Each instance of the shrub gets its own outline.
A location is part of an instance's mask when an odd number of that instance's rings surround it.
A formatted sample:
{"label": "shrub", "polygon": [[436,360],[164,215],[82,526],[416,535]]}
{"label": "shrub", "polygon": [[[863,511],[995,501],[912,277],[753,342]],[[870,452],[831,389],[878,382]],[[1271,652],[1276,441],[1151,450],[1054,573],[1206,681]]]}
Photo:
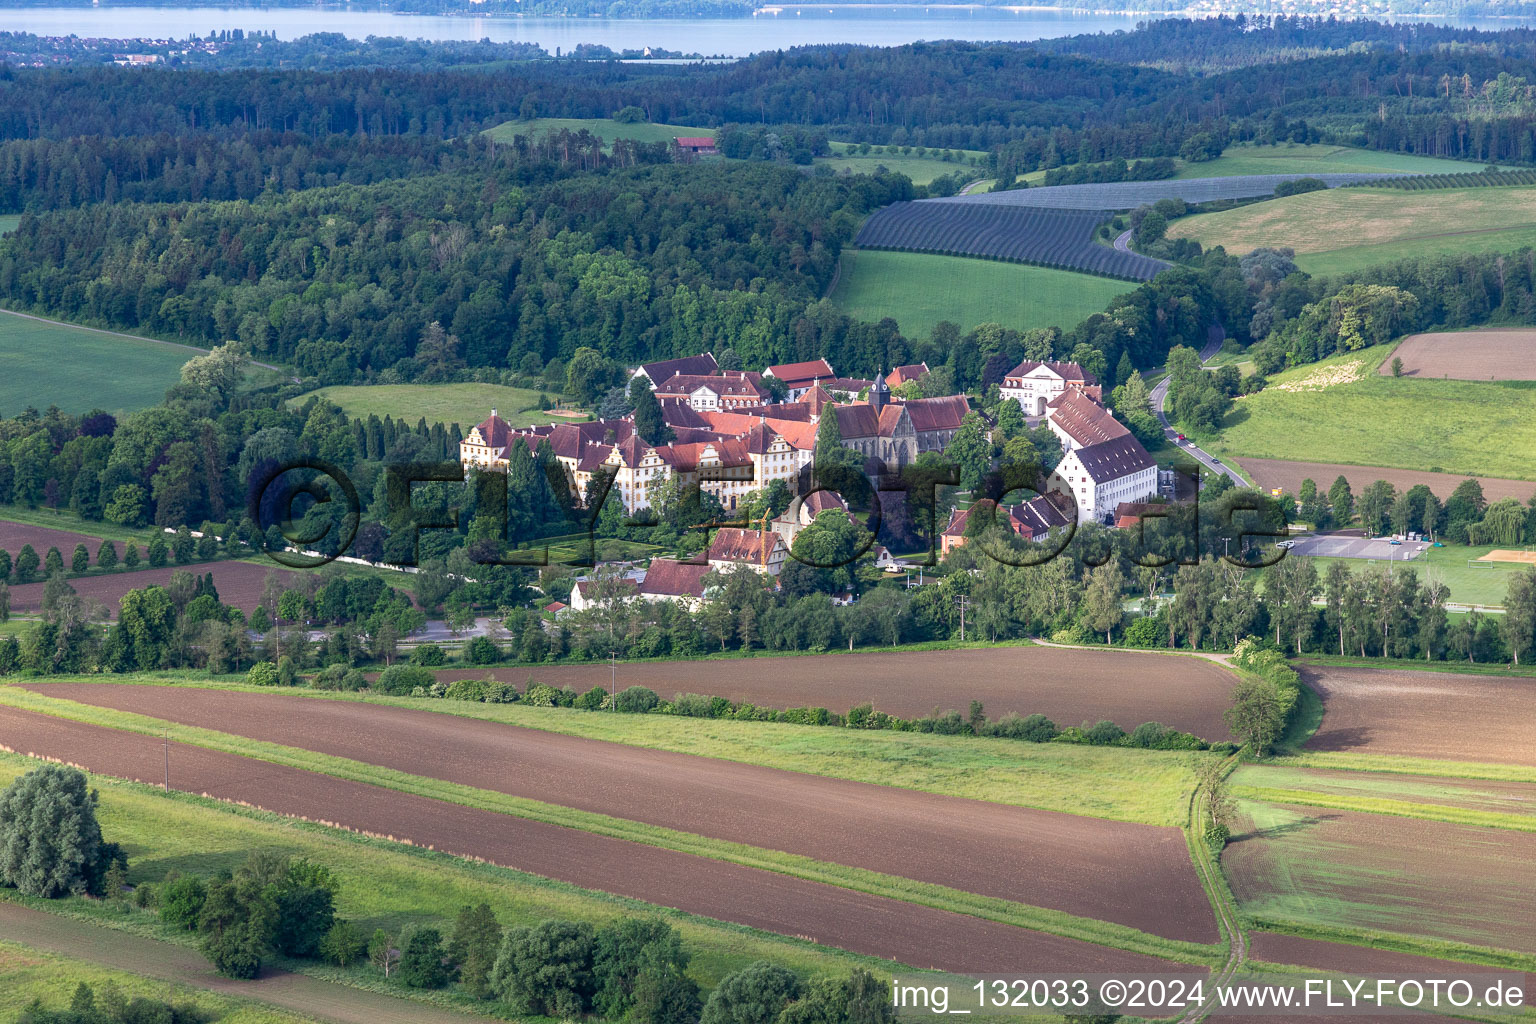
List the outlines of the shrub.
{"label": "shrub", "polygon": [[105,872],[123,856],[118,845],[104,842],[96,816],[96,794],[88,789],[85,773],[63,765],[46,765],[17,778],[0,795],[0,884],[13,886],[26,895],[45,898],[84,893],[101,894]]}
{"label": "shrub", "polygon": [[372,691],[380,694],[400,696],[408,695],[419,686],[423,691],[434,682],[432,674],[428,669],[416,665],[396,664],[385,668],[371,686]]}
{"label": "shrub", "polygon": [[1127,646],[1141,648],[1155,648],[1163,646],[1166,642],[1167,632],[1164,624],[1160,616],[1143,616],[1133,620],[1125,630],[1124,639]]}
{"label": "shrub", "polygon": [[584,710],[600,710],[606,705],[608,698],[608,691],[601,687],[594,687],[577,697],[572,706]]}
{"label": "shrub", "polygon": [[168,880],[161,888],[159,895],[161,920],[168,925],[190,931],[196,929],[207,895],[207,888],[199,877],[187,875]]}
{"label": "shrub", "polygon": [[785,1007],[800,994],[801,986],[798,977],[783,967],[763,961],[758,961],[724,978],[711,995],[700,1018],[700,1024],[773,1024]]}
{"label": "shrub", "polygon": [[435,989],[444,987],[449,979],[449,973],[444,961],[444,950],[440,931],[433,928],[421,928],[411,933],[403,944],[398,970],[400,979],[408,988]]}
{"label": "shrub", "polygon": [[340,681],[339,690],[350,692],[357,692],[368,687],[368,681],[366,673],[356,667],[347,671]]}
{"label": "shrub", "polygon": [[278,684],[278,673],[277,666],[269,661],[262,661],[254,664],[247,672],[246,682],[252,685],[261,686],[274,686]]}
{"label": "shrub", "polygon": [[683,716],[690,717],[707,718],[714,717],[712,698],[703,695],[690,693],[680,694],[676,694],[672,702],[672,713]]}
{"label": "shrub", "polygon": [[465,649],[466,660],[471,664],[485,665],[498,663],[502,657],[502,652],[492,640],[484,636],[474,638],[467,643]]}
{"label": "shrub", "polygon": [[330,665],[321,670],[311,681],[311,688],[325,690],[339,690],[343,680],[348,672],[347,666],[338,663]]}
{"label": "shrub", "polygon": [[1043,715],[1033,714],[1026,717],[1010,712],[991,725],[988,731],[990,735],[1038,743],[1050,742],[1060,733],[1053,721]]}
{"label": "shrub", "polygon": [[614,700],[614,707],[619,712],[640,714],[647,713],[656,708],[660,701],[658,695],[653,691],[647,688],[639,686],[632,686],[617,694]]}
{"label": "shrub", "polygon": [[512,703],[518,700],[517,690],[512,685],[501,683],[493,679],[484,680],[458,680],[449,684],[442,695],[447,699],[473,702],[496,703]]}
{"label": "shrub", "polygon": [[336,921],[326,934],[320,945],[320,952],[323,959],[344,968],[361,958],[365,954],[367,944],[360,930],[348,921]]}
{"label": "shrub", "polygon": [[287,655],[283,655],[278,658],[276,666],[277,672],[277,685],[290,687],[297,685],[298,679],[297,669],[292,658]]}
{"label": "shrub", "polygon": [[817,707],[801,707],[786,709],[779,713],[776,720],[793,724],[821,726],[831,724],[833,716],[828,709]]}
{"label": "shrub", "polygon": [[1114,745],[1121,741],[1126,735],[1123,729],[1111,721],[1101,720],[1093,725],[1084,728],[1083,735],[1086,742],[1092,745]]}
{"label": "shrub", "polygon": [[546,684],[532,683],[527,688],[521,699],[523,703],[533,706],[549,707],[556,706],[566,706],[563,691]]}
{"label": "shrub", "polygon": [[443,665],[446,659],[445,651],[438,645],[430,643],[418,646],[412,653],[409,660],[413,665],[434,667]]}
{"label": "shrub", "polygon": [[593,971],[595,936],[591,924],[549,920],[535,926],[515,928],[506,934],[492,972],[490,984],[493,991],[517,1013],[573,1018],[584,1015],[596,986]]}

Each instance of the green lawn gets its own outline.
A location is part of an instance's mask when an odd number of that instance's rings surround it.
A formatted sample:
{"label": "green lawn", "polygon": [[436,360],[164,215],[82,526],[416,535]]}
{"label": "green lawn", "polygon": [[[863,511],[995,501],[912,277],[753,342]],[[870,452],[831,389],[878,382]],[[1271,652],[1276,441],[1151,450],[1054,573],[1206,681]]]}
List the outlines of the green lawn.
{"label": "green lawn", "polygon": [[938,321],[949,320],[967,330],[987,321],[1018,329],[1051,326],[1071,328],[1091,314],[1102,311],[1110,300],[1133,289],[1132,283],[1067,271],[946,255],[845,249],[832,302],[852,316],[872,322],[887,316],[896,319],[906,337],[926,337]]}
{"label": "green lawn", "polygon": [[1321,144],[1284,143],[1277,145],[1237,145],[1229,147],[1217,160],[1200,163],[1184,163],[1176,178],[1195,178],[1260,174],[1317,173],[1425,173],[1429,174],[1470,173],[1482,170],[1484,165],[1458,161]]}
{"label": "green lawn", "polygon": [[465,432],[485,419],[494,407],[500,417],[514,427],[557,422],[571,422],[570,418],[551,415],[538,409],[540,392],[494,384],[459,383],[437,384],[334,386],[317,389],[291,400],[290,405],[297,406],[313,396],[323,397],[335,403],[351,416],[360,417],[389,415],[412,424],[424,417],[428,423],[459,424]]}
{"label": "green lawn", "polygon": [[[1403,564],[1417,572],[1421,580],[1431,576],[1443,581],[1450,587],[1450,603],[1503,607],[1510,575],[1522,566],[1517,563],[1487,563],[1487,568],[1470,566],[1469,561],[1475,560],[1500,545],[1471,547],[1449,544],[1442,548],[1430,548],[1417,558]],[[1376,560],[1320,558],[1314,558],[1319,574],[1326,573],[1329,562],[1340,561],[1353,571],[1359,571]]]}
{"label": "green lawn", "polygon": [[[1284,459],[1421,470],[1436,469],[1451,473],[1536,480],[1536,391],[1520,382],[1486,382],[1401,378],[1377,374],[1378,365],[1392,352],[1392,345],[1382,345],[1288,370],[1272,378],[1263,392],[1237,400],[1218,435],[1189,431],[1201,446],[1221,456]],[[1284,390],[1288,386],[1310,390]]]}
{"label": "green lawn", "polygon": [[873,173],[879,165],[892,172],[905,175],[918,185],[925,185],[937,177],[960,173],[969,181],[986,177],[986,170],[981,164],[987,154],[979,151],[951,150],[962,154],[963,161],[947,161],[935,156],[927,155],[920,157],[911,154],[889,153],[886,147],[871,147],[869,154],[856,152],[857,146],[851,143],[831,142],[832,157],[816,159],[816,164],[824,164],[836,170],[846,169],[854,173]]}
{"label": "green lawn", "polygon": [[538,118],[531,120],[508,121],[486,131],[497,142],[509,142],[518,135],[538,137],[565,129],[574,133],[585,129],[610,144],[616,139],[627,139],[642,143],[669,142],[675,137],[690,137],[713,136],[715,130],[690,126],[648,123],[621,123],[610,119]]}
{"label": "green lawn", "polygon": [[67,412],[80,413],[99,408],[115,413],[134,411],[160,402],[166,389],[177,382],[181,366],[201,351],[146,339],[132,339],[70,325],[30,320],[0,312],[0,416],[14,416],[30,405],[43,410],[53,404]]}
{"label": "green lawn", "polygon": [[1536,187],[1501,187],[1408,191],[1380,188],[1333,189],[1246,205],[1234,209],[1179,219],[1169,225],[1168,236],[1196,238],[1205,246],[1223,245],[1230,253],[1242,254],[1260,246],[1294,248],[1300,268],[1312,274],[1334,274],[1411,257],[1514,250],[1536,243]]}
{"label": "green lawn", "polygon": [[[775,936],[452,856],[181,794],[163,795],[153,788],[93,775],[92,784],[101,790],[100,815],[104,835],[123,844],[130,857],[130,883],[161,881],[170,870],[210,875],[239,865],[252,849],[273,849],[327,866],[341,881],[337,912],[370,934],[377,927],[392,929],[417,923],[446,928],[461,906],[488,902],[506,927],[529,924],[553,917],[602,923],[624,914],[649,913],[668,918],[695,954],[689,973],[709,988],[725,974],[757,959],[767,959],[807,974],[840,974],[856,963],[880,965],[878,961],[800,940]],[[133,915],[128,922],[140,931],[175,941],[189,942],[187,934],[168,931],[149,915]],[[18,755],[0,753],[0,786],[38,763]],[[64,909],[110,920],[113,915],[97,902],[72,901]],[[352,969],[360,979],[372,973],[361,967]]]}

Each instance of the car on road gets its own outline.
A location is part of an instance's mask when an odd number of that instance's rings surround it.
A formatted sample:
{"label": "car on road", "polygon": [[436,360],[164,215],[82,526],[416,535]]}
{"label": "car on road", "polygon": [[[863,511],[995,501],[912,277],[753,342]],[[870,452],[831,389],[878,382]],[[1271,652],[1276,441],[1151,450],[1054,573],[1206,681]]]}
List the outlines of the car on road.
{"label": "car on road", "polygon": [[1388,541],[1390,546],[1400,546],[1402,543],[1402,541],[1394,538]]}
{"label": "car on road", "polygon": [[1213,465],[1220,465],[1222,464],[1220,459],[1212,456],[1211,461]]}
{"label": "car on road", "polygon": [[1289,549],[1293,548],[1296,542],[1293,540],[1284,540],[1277,542],[1276,547],[1278,549]]}
{"label": "car on road", "polygon": [[1176,440],[1182,442],[1187,440],[1185,435],[1181,433],[1176,435]]}

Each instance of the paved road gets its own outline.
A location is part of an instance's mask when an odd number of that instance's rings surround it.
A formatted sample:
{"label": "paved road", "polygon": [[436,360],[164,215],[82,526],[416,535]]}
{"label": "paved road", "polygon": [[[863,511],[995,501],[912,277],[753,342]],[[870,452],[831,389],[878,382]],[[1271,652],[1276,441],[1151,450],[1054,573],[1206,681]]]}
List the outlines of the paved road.
{"label": "paved road", "polygon": [[[1177,440],[1178,433],[1171,425],[1166,415],[1165,408],[1169,381],[1166,377],[1151,391],[1150,398],[1152,408],[1164,429],[1165,436],[1170,442],[1193,456],[1208,469],[1226,475],[1236,486],[1247,487],[1247,483],[1235,470],[1217,461],[1215,457],[1197,447],[1193,442]],[[1218,353],[1225,338],[1225,330],[1218,325],[1212,327],[1207,343],[1200,353],[1202,363],[1207,362]],[[1117,239],[1117,248],[1126,235]]]}
{"label": "paved road", "polygon": [[1132,230],[1127,229],[1115,238],[1114,243],[1114,248],[1118,251],[1128,253],[1134,252],[1130,247],[1129,242],[1133,234]]}
{"label": "paved road", "polygon": [[416,1001],[329,982],[299,974],[272,971],[255,981],[238,981],[217,976],[202,955],[186,947],[32,909],[15,903],[0,902],[0,939],[124,971],[241,998],[250,999],[337,1024],[474,1024],[488,1020],[482,1016],[455,1012]]}

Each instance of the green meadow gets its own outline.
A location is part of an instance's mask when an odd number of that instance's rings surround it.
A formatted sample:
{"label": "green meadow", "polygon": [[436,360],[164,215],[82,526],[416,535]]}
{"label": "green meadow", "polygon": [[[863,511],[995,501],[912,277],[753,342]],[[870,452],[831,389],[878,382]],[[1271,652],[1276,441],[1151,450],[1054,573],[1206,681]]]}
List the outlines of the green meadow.
{"label": "green meadow", "polygon": [[988,154],[980,151],[960,150],[948,151],[961,154],[961,160],[944,160],[939,154],[943,150],[932,150],[922,156],[915,155],[915,150],[907,153],[891,152],[898,147],[871,146],[868,153],[861,153],[857,144],[831,142],[832,156],[815,160],[816,164],[829,166],[836,170],[846,170],[852,173],[873,173],[877,167],[884,166],[888,171],[905,175],[917,185],[925,185],[938,177],[959,173],[968,181],[984,178],[987,174],[982,164]]}
{"label": "green meadow", "polygon": [[988,260],[934,254],[845,249],[832,301],[851,316],[873,322],[889,316],[897,321],[906,337],[927,337],[936,323],[947,320],[967,331],[980,323],[995,322],[1017,329],[1051,326],[1069,328],[1104,308],[1110,300],[1133,289],[1135,284],[1073,272]]}
{"label": "green meadow", "polygon": [[690,126],[643,122],[637,123],[624,123],[605,118],[537,118],[530,120],[508,121],[487,130],[486,134],[498,142],[509,142],[517,135],[537,137],[555,133],[563,129],[574,133],[586,130],[610,144],[615,140],[624,139],[645,143],[660,142],[670,143],[674,137],[714,136],[714,130]]}
{"label": "green meadow", "polygon": [[371,414],[382,418],[387,415],[413,424],[422,417],[429,423],[459,424],[465,432],[488,417],[492,408],[513,427],[570,421],[569,417],[554,416],[537,408],[541,393],[533,390],[481,383],[457,383],[453,384],[367,385],[345,385],[324,387],[297,397],[289,404],[297,406],[312,397],[320,397],[335,403],[351,416],[365,418]]}
{"label": "green meadow", "polygon": [[13,417],[29,406],[43,409],[52,404],[67,412],[82,413],[98,408],[115,413],[130,412],[159,403],[167,389],[178,381],[181,366],[202,350],[146,339],[132,338],[59,322],[34,320],[0,311],[0,416]]}
{"label": "green meadow", "polygon": [[1215,161],[1184,163],[1176,178],[1193,178],[1269,174],[1310,173],[1423,173],[1428,174],[1473,173],[1483,169],[1483,165],[1445,159],[1358,149],[1324,144],[1281,143],[1274,145],[1235,145],[1228,148]]}

